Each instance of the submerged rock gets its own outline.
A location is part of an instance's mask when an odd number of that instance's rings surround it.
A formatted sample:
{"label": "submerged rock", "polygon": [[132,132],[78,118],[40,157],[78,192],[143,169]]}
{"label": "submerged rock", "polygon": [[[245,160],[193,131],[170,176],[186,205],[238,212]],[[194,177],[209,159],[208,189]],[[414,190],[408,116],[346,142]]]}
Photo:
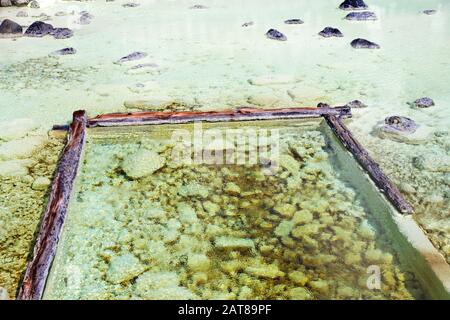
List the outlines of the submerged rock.
{"label": "submerged rock", "polygon": [[252,21],[250,21],[248,22],[244,23],[243,22],[242,27],[248,27],[254,25],[254,22]]}
{"label": "submerged rock", "polygon": [[30,118],[19,118],[13,120],[0,122],[0,140],[7,141],[18,139],[23,137],[33,131],[37,128],[37,126],[34,121]]}
{"label": "submerged rock", "polygon": [[47,137],[41,136],[28,136],[18,140],[12,140],[4,143],[0,145],[0,159],[6,159],[4,160],[15,159],[21,159],[30,157],[34,151],[45,143]]}
{"label": "submerged rock", "polygon": [[394,141],[407,143],[410,144],[419,144],[425,142],[428,138],[432,132],[432,128],[425,126],[420,126],[411,119],[406,117],[398,116],[393,116],[386,118],[384,124],[379,124],[376,128],[379,138],[385,138],[390,139]]}
{"label": "submerged rock", "polygon": [[15,22],[11,20],[7,19],[4,19],[0,25],[0,37],[8,37],[21,36],[23,31],[21,26]]}
{"label": "submerged rock", "polygon": [[352,12],[346,15],[345,19],[348,20],[365,21],[369,21],[369,20],[373,21],[378,19],[375,13],[373,12],[368,11],[364,11],[362,12]]}
{"label": "submerged rock", "polygon": [[52,33],[54,29],[52,25],[41,21],[36,21],[29,26],[25,32],[24,35],[30,37],[42,37],[46,35],[48,35]]}
{"label": "submerged rock", "polygon": [[49,178],[45,177],[37,177],[34,181],[32,185],[32,189],[35,190],[46,190],[49,186],[51,184],[51,180]]}
{"label": "submerged rock", "polygon": [[304,24],[304,21],[300,19],[287,19],[289,20],[285,20],[284,23],[287,24]]}
{"label": "submerged rock", "polygon": [[122,5],[122,7],[127,8],[134,8],[140,6],[140,5],[141,4],[137,3],[129,2],[131,3],[126,3]]}
{"label": "submerged rock", "polygon": [[151,175],[165,165],[165,158],[160,155],[154,151],[143,149],[133,154],[130,155],[124,159],[122,164],[122,168],[127,176],[131,178],[136,179]]}
{"label": "submerged rock", "polygon": [[90,24],[92,19],[95,17],[88,12],[86,11],[82,11],[78,14],[80,14],[80,16],[77,20],[73,21],[77,24],[84,25]]}
{"label": "submerged rock", "polygon": [[339,29],[331,27],[327,27],[318,33],[323,37],[327,37],[325,38],[332,37],[343,37],[343,35],[341,31]]}
{"label": "submerged rock", "polygon": [[28,13],[25,11],[19,11],[16,15],[16,17],[28,17]]}
{"label": "submerged rock", "polygon": [[125,62],[137,60],[145,58],[148,54],[146,52],[142,52],[136,51],[137,52],[133,52],[119,59],[116,63],[123,63]]}
{"label": "submerged rock", "polygon": [[60,49],[52,52],[51,55],[69,55],[76,54],[77,50],[71,47],[67,47],[67,48]]}
{"label": "submerged rock", "polygon": [[450,172],[450,155],[449,155],[442,152],[438,153],[432,153],[425,155],[420,156],[413,158],[413,165],[417,168],[421,170],[426,170],[434,172]]}
{"label": "submerged rock", "polygon": [[11,0],[0,0],[0,7],[7,7],[12,6],[12,4]]}
{"label": "submerged rock", "polygon": [[73,32],[71,29],[67,28],[55,28],[49,33],[56,39],[65,39],[69,38],[73,36]]}
{"label": "submerged rock", "polygon": [[427,15],[433,15],[437,13],[437,11],[433,9],[426,9],[428,10],[424,10],[423,13]]}
{"label": "submerged rock", "polygon": [[29,170],[28,167],[30,167],[33,163],[33,161],[29,159],[16,159],[14,160],[0,161],[0,177],[18,177],[25,176],[29,174]]}
{"label": "submerged rock", "polygon": [[275,29],[271,29],[267,31],[266,36],[267,38],[280,41],[286,41],[287,39],[287,37],[282,33]]}
{"label": "submerged rock", "polygon": [[419,126],[411,119],[406,117],[398,116],[397,116],[386,117],[385,122],[386,126],[392,130],[407,133],[413,133],[417,130]]}
{"label": "submerged rock", "polygon": [[145,270],[145,266],[132,254],[128,253],[121,256],[117,256],[112,258],[107,275],[107,280],[115,284],[118,284],[132,279],[143,273]]}
{"label": "submerged rock", "polygon": [[8,292],[5,288],[1,287],[0,288],[0,300],[9,300],[9,297]]}
{"label": "submerged rock", "polygon": [[190,9],[206,9],[209,7],[202,5],[194,5],[189,8]]}
{"label": "submerged rock", "polygon": [[368,7],[363,0],[346,0],[340,4],[339,8],[345,10],[363,10],[368,8]]}
{"label": "submerged rock", "polygon": [[40,7],[39,3],[37,2],[39,1],[33,0],[28,3],[28,7],[35,9],[39,9]]}
{"label": "submerged rock", "polygon": [[346,106],[352,108],[365,108],[368,106],[359,100],[354,100],[349,102],[344,106]]}
{"label": "submerged rock", "polygon": [[415,107],[422,108],[428,108],[435,105],[434,100],[428,97],[423,97],[414,101],[413,104]]}
{"label": "submerged rock", "polygon": [[357,38],[351,42],[351,46],[354,48],[359,49],[380,49],[380,46],[377,44],[373,42],[361,38]]}

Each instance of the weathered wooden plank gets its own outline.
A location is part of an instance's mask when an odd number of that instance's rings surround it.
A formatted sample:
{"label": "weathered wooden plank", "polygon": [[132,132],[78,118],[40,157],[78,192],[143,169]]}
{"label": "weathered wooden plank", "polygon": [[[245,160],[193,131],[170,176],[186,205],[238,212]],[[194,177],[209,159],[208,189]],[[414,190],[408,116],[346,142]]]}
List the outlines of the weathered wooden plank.
{"label": "weathered wooden plank", "polygon": [[64,222],[72,190],[78,169],[84,144],[87,123],[87,119],[85,111],[76,111],[73,115],[73,121],[70,126],[68,139],[59,162],[57,170],[52,183],[51,190],[46,210],[44,214],[34,249],[32,260],[28,263],[25,275],[18,294],[17,299],[30,300],[41,299],[49,271],[56,252],[57,245]]}
{"label": "weathered wooden plank", "polygon": [[186,123],[196,121],[206,121],[210,122],[229,121],[263,120],[270,119],[315,118],[326,115],[345,116],[351,116],[351,110],[347,107],[338,107],[334,108],[326,107],[321,108],[299,108],[267,109],[243,108],[234,110],[216,111],[210,111],[206,112],[198,111],[166,112],[149,112],[145,111],[141,112],[103,114],[89,120],[88,127],[107,126],[142,125],[149,124],[165,124]]}
{"label": "weathered wooden plank", "polygon": [[342,121],[341,118],[331,115],[325,115],[324,117],[331,128],[342,143],[353,155],[358,162],[369,175],[372,179],[377,187],[385,194],[387,198],[401,213],[412,214],[414,211],[413,207],[406,201],[398,189],[384,173],[380,167],[370,156],[364,148],[355,138]]}

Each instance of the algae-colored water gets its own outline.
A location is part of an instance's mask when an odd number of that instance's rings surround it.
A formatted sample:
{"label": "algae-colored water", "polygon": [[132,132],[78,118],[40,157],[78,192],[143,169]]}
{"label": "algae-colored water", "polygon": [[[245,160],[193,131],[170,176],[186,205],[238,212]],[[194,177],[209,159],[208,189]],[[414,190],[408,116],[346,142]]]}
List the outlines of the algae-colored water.
{"label": "algae-colored water", "polygon": [[[183,163],[173,158],[173,150],[178,146],[171,137],[173,130],[158,126],[140,133],[124,131],[93,134],[88,140],[83,164],[57,253],[45,292],[45,298],[52,299],[408,299],[423,297],[419,285],[407,266],[401,264],[384,231],[378,227],[375,219],[359,200],[358,191],[345,183],[332,161],[333,146],[317,127],[283,124],[264,125],[263,129],[278,129],[279,152],[271,157],[278,165],[265,172],[267,163],[225,164]],[[246,143],[246,155],[266,148],[275,149],[270,143],[231,140],[225,138],[226,126],[219,124],[214,127],[226,140],[208,140],[206,132],[202,137],[204,148],[220,152]],[[379,287],[370,286],[373,268],[379,271]],[[251,137],[243,130],[240,137]]]}

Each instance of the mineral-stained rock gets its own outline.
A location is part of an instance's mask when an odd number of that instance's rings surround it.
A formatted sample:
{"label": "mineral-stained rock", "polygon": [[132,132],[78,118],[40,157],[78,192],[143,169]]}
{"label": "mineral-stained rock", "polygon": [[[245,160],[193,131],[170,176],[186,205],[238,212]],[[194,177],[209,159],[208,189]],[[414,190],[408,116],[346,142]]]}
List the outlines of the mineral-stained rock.
{"label": "mineral-stained rock", "polygon": [[7,19],[4,19],[0,25],[0,37],[8,37],[21,36],[23,31],[21,26],[15,22],[11,20]]}
{"label": "mineral-stained rock", "polygon": [[309,286],[314,290],[324,295],[328,295],[329,293],[329,285],[327,281],[323,280],[316,280],[318,281],[313,281],[309,282]]}
{"label": "mineral-stained rock", "polygon": [[229,194],[238,195],[241,193],[241,190],[239,186],[232,182],[228,182],[225,186],[224,189],[225,192]]}
{"label": "mineral-stained rock", "polygon": [[420,126],[411,119],[406,117],[398,116],[392,116],[386,118],[384,124],[377,125],[375,128],[379,137],[383,138],[387,138],[395,141],[402,142],[410,144],[419,144],[427,140],[433,130],[430,127],[422,125]]}
{"label": "mineral-stained rock", "polygon": [[285,237],[289,235],[295,225],[292,221],[283,220],[275,229],[274,232],[275,235],[279,237]]}
{"label": "mineral-stained rock", "polygon": [[363,10],[368,8],[368,7],[363,0],[346,0],[340,4],[339,8],[345,10]]}
{"label": "mineral-stained rock", "polygon": [[288,218],[292,217],[296,209],[297,208],[293,205],[288,203],[282,203],[284,204],[279,204],[274,207],[273,210],[280,215]]}
{"label": "mineral-stained rock", "polygon": [[177,204],[177,210],[180,221],[185,224],[192,224],[198,222],[198,218],[196,213],[194,209],[189,204],[182,202],[181,202]]}
{"label": "mineral-stained rock", "polygon": [[428,97],[423,97],[414,101],[413,104],[415,107],[422,108],[428,108],[435,105],[434,100]]}
{"label": "mineral-stained rock", "polygon": [[165,158],[161,156],[157,153],[151,150],[141,149],[135,153],[130,155],[123,160],[122,167],[127,176],[135,179],[150,175],[161,168],[165,165]]}
{"label": "mineral-stained rock", "polygon": [[190,270],[194,272],[201,272],[209,270],[211,265],[211,261],[210,260],[206,255],[202,254],[193,254],[188,257],[188,260],[187,265]]}
{"label": "mineral-stained rock", "polygon": [[357,38],[351,42],[351,46],[354,48],[359,49],[380,49],[380,47],[379,45],[375,43],[365,39]]}
{"label": "mineral-stained rock", "polygon": [[164,271],[160,272],[148,271],[139,276],[136,280],[135,288],[138,295],[146,295],[148,291],[162,288],[173,287],[177,287],[179,284],[179,278],[176,272],[170,272]]}
{"label": "mineral-stained rock", "polygon": [[82,11],[79,13],[80,15],[78,19],[74,21],[76,24],[85,25],[90,24],[92,19],[95,17],[88,12],[86,11]]}
{"label": "mineral-stained rock", "polygon": [[0,301],[3,300],[9,300],[9,296],[7,290],[5,288],[1,287],[0,288]]}
{"label": "mineral-stained rock", "polygon": [[32,119],[28,118],[19,118],[9,121],[4,121],[0,122],[0,140],[8,141],[20,138],[31,132],[36,129],[36,125]]}
{"label": "mineral-stained rock", "polygon": [[319,35],[323,36],[321,37],[327,37],[325,38],[332,37],[343,37],[343,35],[341,31],[339,29],[331,27],[326,27],[321,31],[320,30]]}
{"label": "mineral-stained rock", "polygon": [[255,276],[261,278],[267,278],[272,279],[284,277],[285,273],[279,270],[278,266],[274,264],[264,265],[260,265],[250,266],[245,269],[245,272],[253,276]]}
{"label": "mineral-stained rock", "polygon": [[193,197],[193,196],[197,197],[204,198],[208,197],[209,191],[207,187],[194,181],[183,185],[179,188],[178,192],[181,196],[188,197]]}
{"label": "mineral-stained rock", "polygon": [[299,271],[293,271],[288,274],[288,278],[296,284],[302,286],[303,286],[307,283],[309,279],[308,278],[303,272]]}
{"label": "mineral-stained rock", "polygon": [[266,37],[273,40],[284,41],[288,40],[287,39],[287,38],[284,34],[279,31],[275,29],[269,29],[266,34]]}
{"label": "mineral-stained rock", "polygon": [[35,150],[39,147],[43,145],[47,138],[43,136],[29,136],[18,140],[14,140],[0,144],[0,159],[8,160],[17,158],[21,159],[30,157]]}
{"label": "mineral-stained rock", "polygon": [[446,154],[442,152],[437,152],[419,156],[413,158],[413,165],[417,168],[422,170],[426,170],[434,172],[450,172],[450,155]]}
{"label": "mineral-stained rock", "polygon": [[293,288],[288,291],[288,295],[289,299],[294,300],[309,300],[313,298],[312,294],[305,288],[301,287],[295,287],[297,288]]}
{"label": "mineral-stained rock", "polygon": [[346,15],[345,19],[347,20],[358,21],[374,21],[378,19],[375,13],[373,12],[368,11],[365,11],[361,12],[350,12],[350,13]]}
{"label": "mineral-stained rock", "polygon": [[280,166],[288,171],[292,174],[295,175],[299,172],[300,168],[300,165],[298,161],[294,159],[291,155],[287,154],[283,154],[279,156],[279,162]]}
{"label": "mineral-stained rock", "polygon": [[34,181],[32,185],[32,189],[35,190],[46,190],[49,186],[51,184],[51,180],[49,178],[45,177],[37,177]]}
{"label": "mineral-stained rock", "polygon": [[29,171],[28,167],[32,165],[34,161],[27,159],[18,159],[14,160],[0,161],[0,177],[15,177],[24,176],[28,175]]}
{"label": "mineral-stained rock", "polygon": [[244,238],[237,238],[222,236],[215,239],[215,246],[220,249],[237,250],[247,250],[254,249],[254,244],[253,240]]}
{"label": "mineral-stained rock", "polygon": [[303,24],[304,22],[303,20],[299,19],[289,19],[284,21],[286,25],[287,24]]}
{"label": "mineral-stained rock", "polygon": [[54,29],[52,25],[41,21],[36,21],[29,26],[25,32],[24,35],[30,37],[42,37],[46,35],[48,35],[52,33]]}
{"label": "mineral-stained rock", "polygon": [[138,258],[137,258],[132,254],[128,253],[123,255],[113,257],[110,263],[109,269],[107,275],[107,280],[115,284],[118,284],[123,282],[128,281],[136,277],[145,271],[145,265],[141,264]]}

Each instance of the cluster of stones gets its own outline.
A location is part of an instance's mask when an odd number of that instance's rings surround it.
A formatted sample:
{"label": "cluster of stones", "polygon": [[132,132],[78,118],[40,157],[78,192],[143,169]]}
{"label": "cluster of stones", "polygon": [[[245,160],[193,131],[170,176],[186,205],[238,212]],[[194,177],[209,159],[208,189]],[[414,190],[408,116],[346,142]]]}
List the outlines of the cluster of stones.
{"label": "cluster of stones", "polygon": [[48,35],[52,35],[56,39],[64,39],[69,38],[73,36],[73,31],[68,28],[56,28],[49,24],[41,21],[37,21],[33,23],[26,29],[24,34],[22,26],[15,22],[8,19],[4,19],[0,25],[0,37],[18,37],[22,36],[35,37],[42,37]]}
{"label": "cluster of stones", "polygon": [[4,298],[13,298],[23,275],[39,222],[46,205],[46,196],[57,161],[64,144],[64,137],[48,137],[35,133],[36,126],[31,119],[19,119],[12,122],[0,124],[0,257],[0,287],[0,301],[2,289],[5,294]]}
{"label": "cluster of stones", "polygon": [[[77,197],[67,221],[61,244],[47,288],[47,298],[128,299],[304,299],[335,298],[348,299],[411,298],[416,295],[416,284],[413,275],[400,267],[384,236],[376,231],[352,190],[338,180],[327,155],[324,137],[317,131],[300,133],[296,130],[281,138],[281,153],[277,163],[278,171],[273,175],[265,175],[258,165],[236,166],[185,165],[171,160],[173,143],[143,138],[140,143],[125,142],[117,145],[89,142]],[[368,265],[378,264],[382,271],[382,290],[369,290],[366,285]],[[76,291],[67,287],[67,278],[73,270],[79,270],[82,286]]]}

